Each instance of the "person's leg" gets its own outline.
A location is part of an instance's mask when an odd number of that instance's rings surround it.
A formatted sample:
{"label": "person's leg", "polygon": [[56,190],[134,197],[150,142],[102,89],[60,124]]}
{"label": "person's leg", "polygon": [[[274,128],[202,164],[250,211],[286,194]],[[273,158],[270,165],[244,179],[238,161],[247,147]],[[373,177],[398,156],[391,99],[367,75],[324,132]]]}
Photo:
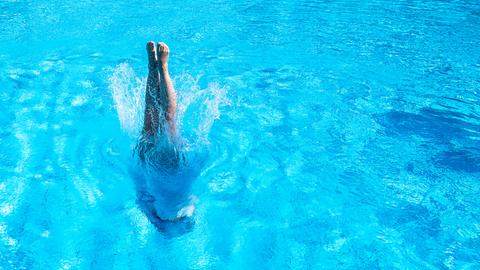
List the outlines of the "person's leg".
{"label": "person's leg", "polygon": [[145,100],[144,124],[143,129],[143,135],[148,137],[155,138],[158,129],[160,124],[159,121],[159,104],[160,100],[158,94],[159,81],[158,66],[158,61],[156,51],[155,43],[153,41],[149,41],[146,46],[148,58],[148,74],[146,87]]}
{"label": "person's leg", "polygon": [[167,45],[163,42],[159,42],[157,51],[158,55],[158,69],[160,77],[159,82],[159,90],[160,104],[166,120],[168,124],[168,131],[171,139],[175,140],[177,136],[176,123],[176,94],[174,90],[173,85],[168,72],[168,61],[169,49]]}

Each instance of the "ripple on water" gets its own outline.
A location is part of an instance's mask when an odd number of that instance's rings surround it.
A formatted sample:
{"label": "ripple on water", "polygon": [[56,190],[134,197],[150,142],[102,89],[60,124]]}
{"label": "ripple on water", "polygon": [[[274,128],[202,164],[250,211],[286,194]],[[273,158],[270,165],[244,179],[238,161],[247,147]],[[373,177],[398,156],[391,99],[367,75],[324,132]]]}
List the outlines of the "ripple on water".
{"label": "ripple on water", "polygon": [[[120,265],[132,268],[320,269],[325,268],[370,269],[477,268],[479,260],[479,191],[478,178],[480,159],[478,105],[478,5],[456,1],[333,1],[220,2],[210,4],[179,2],[148,13],[139,1],[128,4],[109,1],[71,1],[63,6],[53,1],[0,2],[0,32],[2,50],[0,71],[0,128],[0,223],[1,261],[7,269],[90,268],[111,269]],[[192,232],[169,238],[155,229],[135,201],[135,190],[125,164],[131,161],[131,147],[142,121],[145,65],[144,45],[137,42],[161,28],[182,59],[172,56],[173,69],[184,69],[186,75],[174,79],[179,91],[179,116],[190,146],[209,149],[208,161],[194,188],[200,200]],[[103,10],[109,10],[101,21],[82,22]],[[113,88],[117,114],[112,108],[107,86]],[[108,40],[119,29],[128,34],[119,40]],[[203,87],[213,78],[228,85]],[[227,90],[234,107],[223,107]],[[138,26],[146,19],[155,26]],[[187,73],[203,73],[201,80]],[[182,41],[182,37],[194,42],[194,47]],[[33,46],[35,54],[23,53]],[[180,18],[168,20],[184,10]],[[127,130],[126,138],[116,135]],[[164,20],[155,22],[159,13]],[[110,68],[120,62],[130,63]],[[115,77],[108,81],[110,70]],[[138,69],[143,76],[132,73]]]}
{"label": "ripple on water", "polygon": [[0,215],[6,217],[13,213],[16,209],[23,198],[22,197],[25,190],[27,188],[24,181],[17,177],[13,176],[4,180],[4,182],[0,183],[0,189],[1,193],[0,198]]}
{"label": "ripple on water", "polygon": [[236,173],[224,171],[225,172],[220,172],[213,176],[209,182],[210,191],[214,193],[218,193],[222,195],[227,194],[235,194],[239,192],[243,187],[243,183],[240,178]]}
{"label": "ripple on water", "polygon": [[259,105],[258,107],[252,108],[250,109],[257,111],[257,113],[256,114],[251,116],[251,117],[256,119],[258,121],[256,121],[260,126],[260,128],[279,126],[283,124],[284,114],[279,110],[267,105]]}
{"label": "ripple on water", "polygon": [[88,97],[85,95],[77,95],[72,99],[71,104],[74,107],[78,107],[84,105],[88,102]]}
{"label": "ripple on water", "polygon": [[276,180],[283,178],[283,174],[277,161],[272,155],[258,149],[250,152],[242,163],[243,170],[242,175],[246,180],[246,186],[249,190],[253,192],[257,192],[264,189],[268,189]]}
{"label": "ripple on water", "polygon": [[39,66],[42,72],[47,72],[51,71],[60,72],[64,72],[65,68],[65,64],[63,60],[45,60],[41,62],[40,61]]}
{"label": "ripple on water", "polygon": [[202,174],[204,179],[211,179],[208,184],[211,190],[215,193],[222,196],[227,194],[232,195],[237,193],[243,189],[245,184],[243,179],[237,171],[231,170],[231,165],[234,164],[241,167],[241,163],[245,158],[246,154],[252,146],[252,139],[249,134],[236,128],[234,124],[231,125],[225,124],[230,127],[226,127],[222,128],[221,132],[214,133],[210,136],[211,146],[209,156],[213,158]]}

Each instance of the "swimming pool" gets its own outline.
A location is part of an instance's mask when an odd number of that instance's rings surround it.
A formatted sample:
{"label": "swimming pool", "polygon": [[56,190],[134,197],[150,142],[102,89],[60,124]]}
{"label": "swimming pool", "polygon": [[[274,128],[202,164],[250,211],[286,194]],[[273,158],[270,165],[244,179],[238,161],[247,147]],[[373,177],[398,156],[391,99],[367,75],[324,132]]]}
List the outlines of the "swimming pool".
{"label": "swimming pool", "polygon": [[[0,269],[480,269],[480,48],[480,5],[475,1],[238,1],[68,1],[10,1],[0,1],[0,244]],[[196,213],[189,228],[172,225],[164,231],[157,230],[138,205],[131,171],[132,151],[141,123],[142,95],[147,69],[145,42],[149,40],[164,41],[171,47],[170,71],[179,95],[181,133],[203,159],[190,190],[198,198]]]}

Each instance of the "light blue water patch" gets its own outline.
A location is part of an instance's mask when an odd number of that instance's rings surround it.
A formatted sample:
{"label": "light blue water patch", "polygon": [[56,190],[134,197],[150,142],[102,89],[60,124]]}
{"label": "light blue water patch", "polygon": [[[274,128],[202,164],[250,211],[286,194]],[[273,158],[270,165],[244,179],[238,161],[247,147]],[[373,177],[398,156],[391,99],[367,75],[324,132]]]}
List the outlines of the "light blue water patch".
{"label": "light blue water patch", "polygon": [[[245,1],[148,2],[140,1],[36,1],[0,1],[0,269],[480,269],[480,93],[480,5],[475,1]],[[145,43],[150,40],[167,42],[171,50],[169,67],[178,96],[178,123],[186,148],[187,173],[170,182],[150,182],[154,188],[179,190],[196,207],[194,215],[180,222],[157,223],[149,213],[149,199],[139,200],[138,176],[148,172],[138,166],[134,151],[142,124],[144,90],[147,72]]]}

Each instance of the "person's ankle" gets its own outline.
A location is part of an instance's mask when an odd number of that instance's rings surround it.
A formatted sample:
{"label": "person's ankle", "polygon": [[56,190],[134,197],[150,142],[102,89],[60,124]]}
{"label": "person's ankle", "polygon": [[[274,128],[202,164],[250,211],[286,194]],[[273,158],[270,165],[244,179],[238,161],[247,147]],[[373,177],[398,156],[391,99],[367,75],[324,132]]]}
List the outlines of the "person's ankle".
{"label": "person's ankle", "polygon": [[167,71],[168,69],[168,63],[160,63],[159,65],[159,69],[161,69],[163,71]]}

